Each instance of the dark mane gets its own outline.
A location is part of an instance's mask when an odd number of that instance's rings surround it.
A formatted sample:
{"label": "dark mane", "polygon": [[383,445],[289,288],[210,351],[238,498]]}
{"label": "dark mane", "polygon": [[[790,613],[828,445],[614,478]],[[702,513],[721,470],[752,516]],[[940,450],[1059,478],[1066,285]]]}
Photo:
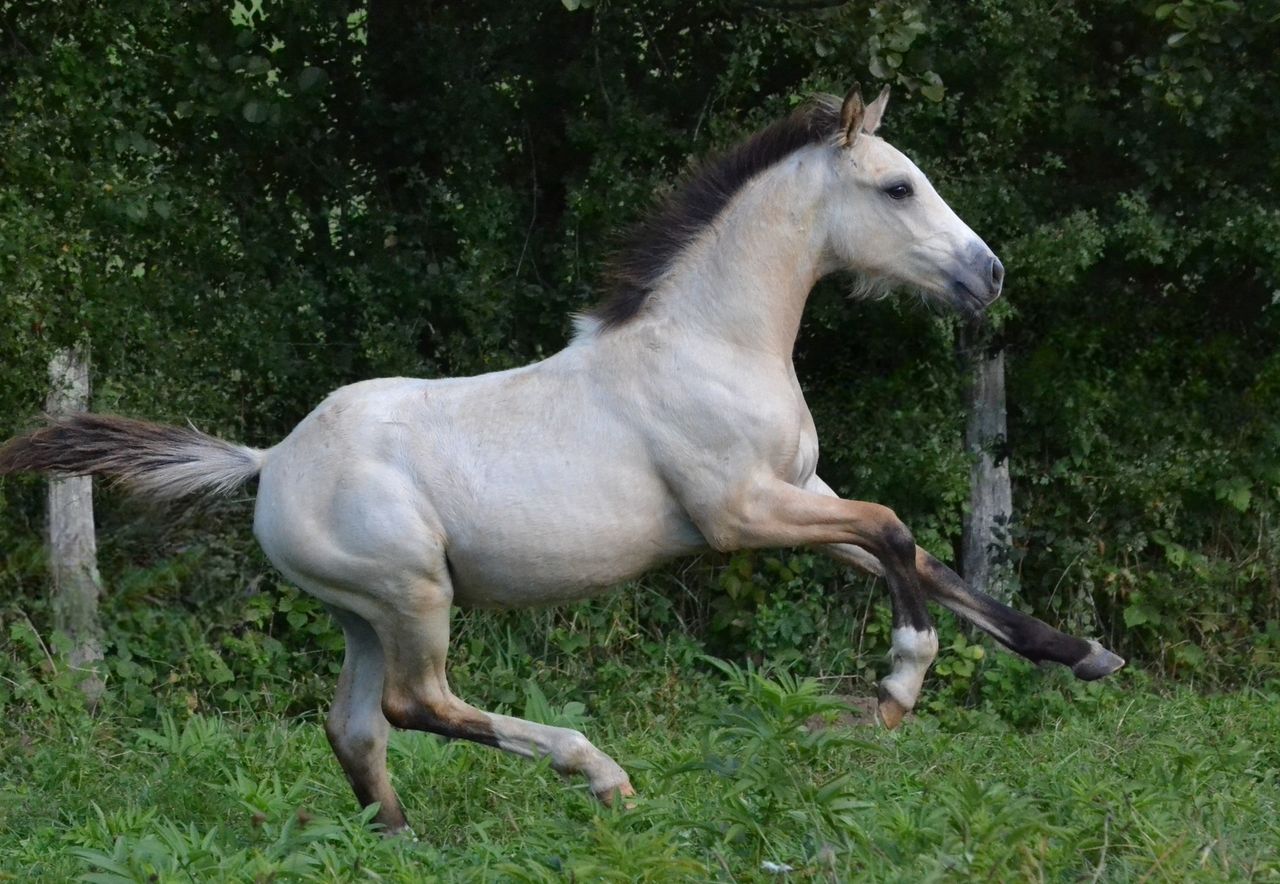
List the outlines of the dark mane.
{"label": "dark mane", "polygon": [[684,249],[718,216],[727,204],[751,179],[803,147],[835,137],[840,126],[840,102],[832,97],[818,97],[719,156],[707,161],[655,209],[625,235],[622,246],[608,262],[604,273],[610,294],[587,314],[604,330],[622,325],[639,313],[657,283]]}

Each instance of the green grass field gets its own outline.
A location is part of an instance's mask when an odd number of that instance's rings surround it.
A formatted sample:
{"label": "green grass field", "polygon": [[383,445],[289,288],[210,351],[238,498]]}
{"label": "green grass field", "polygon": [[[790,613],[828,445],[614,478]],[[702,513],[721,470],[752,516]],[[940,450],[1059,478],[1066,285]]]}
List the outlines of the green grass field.
{"label": "green grass field", "polygon": [[610,811],[591,801],[581,783],[564,781],[548,768],[480,747],[407,732],[394,736],[392,773],[418,837],[384,839],[367,828],[328,749],[318,721],[253,715],[164,717],[148,726],[108,707],[95,716],[67,710],[7,722],[0,743],[0,876],[22,881],[355,880],[673,881],[848,880],[1120,881],[1273,880],[1280,878],[1280,702],[1264,689],[1205,696],[1184,688],[1160,690],[1141,674],[1123,673],[1106,685],[1077,685],[1060,673],[1022,669],[997,701],[966,709],[938,703],[893,734],[856,721],[818,682],[707,666],[638,672],[632,690],[578,704],[571,685],[556,684],[552,699],[529,687],[523,714],[578,726],[628,768],[643,798],[631,811]]}

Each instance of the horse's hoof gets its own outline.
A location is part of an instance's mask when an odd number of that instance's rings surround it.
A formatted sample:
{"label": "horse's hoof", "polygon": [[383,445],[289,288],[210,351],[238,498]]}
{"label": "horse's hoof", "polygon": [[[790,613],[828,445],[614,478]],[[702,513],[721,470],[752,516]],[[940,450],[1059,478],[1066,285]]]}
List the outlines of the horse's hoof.
{"label": "horse's hoof", "polygon": [[636,808],[636,803],[632,801],[625,801],[625,799],[634,798],[637,794],[628,780],[622,783],[594,793],[597,799],[607,807],[613,808],[619,798],[624,800],[622,805],[623,809],[630,810]]}
{"label": "horse's hoof", "polygon": [[877,711],[877,717],[883,726],[888,730],[893,730],[900,726],[903,719],[909,710],[889,694],[882,690],[879,700]]}
{"label": "horse's hoof", "polygon": [[1112,674],[1122,668],[1127,663],[1124,659],[1108,650],[1095,640],[1089,640],[1091,649],[1090,653],[1071,667],[1073,674],[1081,680],[1090,681],[1096,680]]}

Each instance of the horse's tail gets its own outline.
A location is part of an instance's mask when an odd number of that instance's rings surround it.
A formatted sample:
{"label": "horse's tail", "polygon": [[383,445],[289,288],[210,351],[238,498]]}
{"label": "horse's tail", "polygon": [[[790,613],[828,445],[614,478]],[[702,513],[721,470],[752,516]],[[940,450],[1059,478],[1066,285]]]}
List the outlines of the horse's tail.
{"label": "horse's tail", "polygon": [[198,493],[227,494],[259,474],[265,459],[265,451],[230,443],[189,428],[171,426],[85,412],[53,420],[45,426],[15,438],[0,447],[0,475],[21,472],[45,472],[63,476],[95,475],[113,479],[135,492],[161,500]]}

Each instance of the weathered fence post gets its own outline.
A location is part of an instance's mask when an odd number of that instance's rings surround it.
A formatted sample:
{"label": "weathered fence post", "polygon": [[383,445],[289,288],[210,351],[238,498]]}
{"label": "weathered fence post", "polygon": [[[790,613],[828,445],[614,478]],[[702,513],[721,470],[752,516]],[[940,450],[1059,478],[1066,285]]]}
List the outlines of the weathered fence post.
{"label": "weathered fence post", "polygon": [[968,362],[970,374],[965,447],[971,459],[970,484],[970,505],[963,524],[962,574],[969,585],[1006,603],[1011,602],[1012,586],[1009,575],[1011,540],[1009,533],[1012,505],[1007,443],[1007,423],[1003,348],[998,344],[989,322],[975,322],[960,332],[961,354]]}
{"label": "weathered fence post", "polygon": [[[87,477],[51,478],[48,489],[48,535],[53,594],[54,627],[66,635],[71,643],[65,659],[71,669],[85,671],[79,686],[92,706],[100,697],[104,686],[95,664],[103,659],[98,611],[101,582],[97,566],[91,478]],[[80,349],[62,349],[53,356],[49,368],[50,390],[46,405],[47,412],[54,417],[88,409],[89,401],[89,372],[87,354]]]}

